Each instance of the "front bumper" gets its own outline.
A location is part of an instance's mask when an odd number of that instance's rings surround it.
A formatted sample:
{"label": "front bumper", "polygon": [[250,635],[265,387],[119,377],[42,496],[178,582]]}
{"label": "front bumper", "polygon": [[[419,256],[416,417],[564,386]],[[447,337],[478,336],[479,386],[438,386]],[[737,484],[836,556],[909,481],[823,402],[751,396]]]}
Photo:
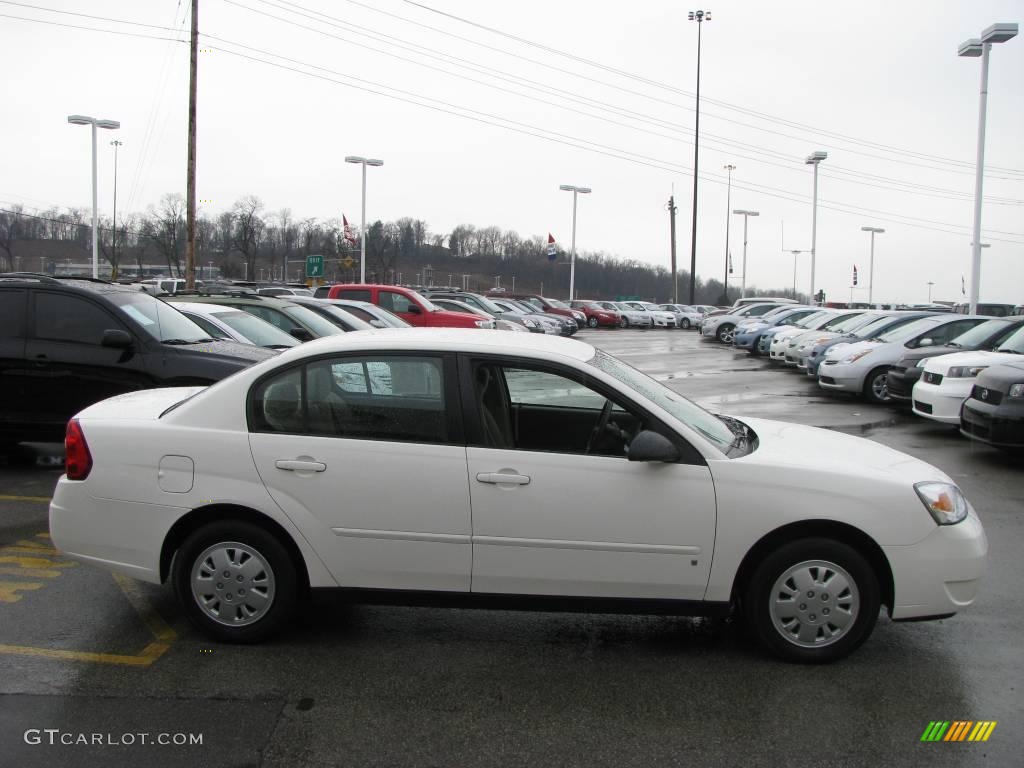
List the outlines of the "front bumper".
{"label": "front bumper", "polygon": [[900,401],[909,402],[913,396],[915,385],[920,381],[923,370],[916,367],[907,368],[894,366],[889,369],[887,376],[887,385],[888,393],[892,398]]}
{"label": "front bumper", "polygon": [[950,615],[968,606],[975,600],[986,565],[988,543],[984,530],[975,512],[971,509],[967,518],[956,525],[939,526],[922,541],[910,546],[884,546],[883,550],[891,566],[894,586],[894,600],[892,619],[899,620]]}
{"label": "front bumper", "polygon": [[866,371],[849,364],[839,363],[831,363],[827,361],[818,368],[818,383],[822,388],[835,391],[844,391],[854,393],[860,393],[863,387]]}
{"label": "front bumper", "polygon": [[960,415],[960,433],[967,437],[993,446],[1013,448],[1024,448],[1024,403],[1008,403],[1004,401],[996,406],[971,397],[963,405]]}
{"label": "front bumper", "polygon": [[[922,380],[918,381],[912,391],[912,406],[914,414],[942,423],[956,425],[960,424],[960,413],[963,402],[970,396],[974,379],[945,379],[941,385],[930,384]],[[888,386],[891,395],[892,377],[891,371],[888,378]]]}
{"label": "front bumper", "polygon": [[750,333],[736,334],[734,343],[736,348],[748,350],[748,351],[753,350],[763,334],[759,333],[755,333]]}

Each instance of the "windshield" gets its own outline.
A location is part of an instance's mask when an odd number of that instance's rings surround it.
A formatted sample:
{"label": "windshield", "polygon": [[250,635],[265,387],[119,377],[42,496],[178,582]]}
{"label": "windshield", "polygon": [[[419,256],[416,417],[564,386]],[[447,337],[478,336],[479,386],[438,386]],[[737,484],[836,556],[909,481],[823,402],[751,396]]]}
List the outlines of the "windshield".
{"label": "windshield", "polygon": [[876,339],[881,342],[886,343],[904,341],[936,325],[940,320],[940,318],[930,317],[919,319],[904,326],[887,331],[877,336]]}
{"label": "windshield", "polygon": [[952,339],[949,344],[950,346],[967,347],[978,347],[994,336],[1001,335],[999,331],[1008,331],[1017,324],[1004,320],[989,320],[978,325]]}
{"label": "windshield", "polygon": [[213,313],[216,318],[256,345],[267,347],[289,347],[298,345],[300,342],[289,334],[269,323],[249,313],[239,310]]}
{"label": "windshield", "polygon": [[593,310],[602,310],[605,308],[596,302],[591,301],[582,302],[582,305],[587,308]]}
{"label": "windshield", "polygon": [[877,314],[864,313],[848,317],[836,325],[830,327],[830,330],[840,333],[848,333],[871,323],[878,318]]}
{"label": "windshield", "polygon": [[136,292],[119,292],[106,294],[109,299],[126,315],[133,320],[155,339],[161,342],[194,343],[209,341],[210,337],[206,331],[169,304],[142,291]]}
{"label": "windshield", "polygon": [[570,309],[570,307],[564,302],[557,300],[546,298],[545,297],[545,301],[550,305],[557,308],[562,309]]}
{"label": "windshield", "polygon": [[912,316],[903,317],[895,316],[884,316],[874,320],[866,325],[859,328],[852,333],[855,337],[863,339],[873,338],[876,334],[902,326],[916,319]]}
{"label": "windshield", "polygon": [[832,314],[821,310],[806,317],[794,324],[797,328],[811,329],[815,329],[819,327],[819,324],[825,322]]}
{"label": "windshield", "polygon": [[306,327],[317,337],[333,335],[344,333],[341,329],[325,318],[313,311],[299,305],[289,305],[284,312],[289,318]]}
{"label": "windshield", "polygon": [[1018,330],[1014,333],[1001,344],[996,351],[1009,353],[1024,354],[1024,326],[1018,326]]}
{"label": "windshield", "polygon": [[859,313],[843,313],[834,315],[820,326],[821,330],[834,331],[841,324],[852,317],[859,316]]}
{"label": "windshield", "polygon": [[589,363],[642,395],[706,438],[722,451],[727,453],[734,446],[737,436],[722,419],[704,410],[681,395],[666,387],[649,376],[599,350]]}
{"label": "windshield", "polygon": [[409,293],[421,303],[425,311],[432,312],[440,311],[440,309],[421,294],[413,290],[409,290]]}

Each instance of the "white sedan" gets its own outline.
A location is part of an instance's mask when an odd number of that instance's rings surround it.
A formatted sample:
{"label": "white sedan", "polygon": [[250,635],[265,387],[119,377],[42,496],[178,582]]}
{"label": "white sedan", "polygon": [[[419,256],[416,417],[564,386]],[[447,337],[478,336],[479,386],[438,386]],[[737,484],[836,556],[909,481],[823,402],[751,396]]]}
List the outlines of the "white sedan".
{"label": "white sedan", "polygon": [[446,605],[723,615],[737,607],[765,647],[786,661],[825,662],[846,656],[870,636],[883,604],[896,621],[947,617],[973,603],[985,566],[988,544],[978,515],[949,476],[929,464],[865,439],[787,423],[712,415],[639,371],[584,343],[536,334],[487,334],[455,329],[391,329],[333,336],[296,347],[211,386],[140,391],[101,402],[79,413],[67,426],[67,473],[59,481],[49,510],[52,541],[70,557],[148,582],[172,584],[187,617],[208,636],[221,641],[255,642],[286,626],[309,589],[343,589],[352,599]]}
{"label": "white sedan", "polygon": [[961,406],[971,395],[973,387],[980,372],[991,366],[1014,362],[1024,355],[1024,329],[1020,329],[1003,341],[995,351],[980,350],[960,352],[923,359],[917,364],[924,369],[921,378],[916,382],[912,391],[913,410],[916,414],[941,423],[959,426]]}

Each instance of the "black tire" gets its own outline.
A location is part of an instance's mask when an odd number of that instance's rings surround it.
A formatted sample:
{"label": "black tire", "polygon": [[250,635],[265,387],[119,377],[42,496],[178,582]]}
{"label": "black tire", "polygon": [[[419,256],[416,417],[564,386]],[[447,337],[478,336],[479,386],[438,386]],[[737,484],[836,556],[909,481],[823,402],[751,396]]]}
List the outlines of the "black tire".
{"label": "black tire", "polygon": [[[877,621],[880,607],[880,589],[873,571],[865,558],[855,548],[836,540],[815,537],[796,540],[783,545],[766,556],[755,569],[743,596],[742,603],[748,625],[765,648],[780,658],[789,662],[814,664],[833,662],[850,654],[869,637]],[[803,572],[811,588],[796,594],[796,579],[783,579],[792,571]],[[830,584],[841,589],[837,595],[826,592]],[[793,602],[776,599],[793,592]],[[837,619],[841,616],[849,622],[841,627]],[[805,630],[807,634],[802,641],[798,634]]]}
{"label": "black tire", "polygon": [[870,403],[879,404],[891,402],[892,398],[888,394],[888,390],[886,385],[888,366],[884,366],[872,370],[865,379],[863,390],[863,395],[865,400]]}
{"label": "black tire", "polygon": [[735,325],[726,323],[719,327],[716,332],[716,337],[718,341],[722,343],[731,344],[734,338]]}
{"label": "black tire", "polygon": [[681,329],[686,330],[690,330],[691,326],[689,319],[685,317],[681,319],[680,324]]}
{"label": "black tire", "polygon": [[588,318],[587,323],[588,327],[593,329],[598,327],[599,323],[597,317],[592,316]]}
{"label": "black tire", "polygon": [[629,323],[628,319],[624,316],[620,318],[619,327],[622,328],[627,328],[629,327]]}
{"label": "black tire", "polygon": [[[211,523],[198,529],[186,538],[174,557],[171,577],[176,596],[190,622],[211,639],[232,643],[256,643],[273,634],[292,614],[297,604],[299,591],[295,563],[281,542],[267,530],[248,522],[236,520],[224,520]],[[262,581],[258,576],[252,578],[234,573],[234,565],[230,566],[227,577],[218,582],[222,574],[215,574],[210,581],[210,589],[223,593],[223,622],[215,619],[200,604],[192,589],[193,570],[203,571],[200,558],[211,548],[223,544],[226,551],[241,551],[237,544],[255,553],[257,564],[265,565]],[[240,613],[246,610],[234,600],[243,600],[247,603],[259,592],[267,593],[268,576],[270,597],[260,609],[262,615],[255,619],[241,617],[242,625],[231,625],[228,609],[235,609]],[[245,590],[239,583],[240,590],[219,590],[220,585],[227,585],[230,578],[232,587],[242,578],[251,592],[249,599],[235,597]],[[220,604],[221,594],[211,594],[211,601]]]}

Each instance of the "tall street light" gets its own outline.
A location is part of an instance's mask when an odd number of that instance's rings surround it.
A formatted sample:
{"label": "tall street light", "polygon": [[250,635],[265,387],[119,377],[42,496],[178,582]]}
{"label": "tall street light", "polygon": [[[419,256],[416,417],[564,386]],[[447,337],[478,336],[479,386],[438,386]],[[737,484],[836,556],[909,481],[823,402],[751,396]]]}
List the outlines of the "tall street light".
{"label": "tall street light", "polygon": [[571,191],[573,194],[573,207],[572,230],[570,272],[569,301],[573,301],[574,297],[575,250],[576,238],[577,204],[578,195],[592,193],[590,188],[568,185],[560,185],[559,189],[563,191]]}
{"label": "tall street light", "polygon": [[731,209],[731,172],[736,169],[736,165],[728,164],[723,167],[728,172],[727,195],[726,237],[725,252],[725,265],[723,283],[723,295],[722,304],[728,304],[727,298],[729,262],[729,246],[730,224],[729,210]]}
{"label": "tall street light", "polygon": [[791,250],[794,259],[793,266],[793,298],[797,300],[797,292],[796,288],[797,280],[797,257],[804,252],[801,250]]}
{"label": "tall street light", "polygon": [[741,278],[741,298],[745,298],[745,284],[747,264],[747,243],[748,221],[749,217],[758,217],[760,212],[747,210],[734,210],[732,214],[744,216],[744,230],[743,253],[743,270]]}
{"label": "tall street light", "polygon": [[874,251],[874,243],[876,234],[884,233],[886,229],[866,226],[862,226],[860,230],[871,233],[870,253],[868,297],[868,304],[872,306],[873,288],[873,273]]}
{"label": "tall street light", "polygon": [[827,153],[823,151],[815,151],[805,159],[805,164],[813,165],[814,169],[813,194],[812,219],[811,265],[810,274],[810,301],[814,303],[815,291],[816,245],[816,224],[817,202],[818,172],[818,165],[828,157]]}
{"label": "tall street light", "polygon": [[[117,264],[116,242],[117,232],[116,210],[117,196],[117,179],[118,157],[118,148],[123,145],[123,141],[114,139],[109,144],[114,147],[114,172],[113,195],[113,220],[112,243],[111,251],[112,255],[111,260],[113,265]],[[112,269],[112,276],[115,276]]]}
{"label": "tall street light", "polygon": [[699,143],[699,125],[700,71],[701,31],[703,20],[711,21],[711,14],[702,10],[688,12],[688,20],[698,22],[697,72],[694,148],[692,225],[691,248],[691,259],[689,301],[691,305],[695,302],[696,272],[697,202]]}
{"label": "tall street light", "polygon": [[360,284],[366,284],[366,257],[366,166],[378,167],[383,165],[383,161],[378,159],[370,159],[358,156],[346,156],[344,162],[360,164],[362,167],[362,206],[360,240],[361,251],[360,262]]}
{"label": "tall street light", "polygon": [[97,136],[97,128],[112,129],[120,128],[119,120],[99,119],[93,117],[81,115],[71,115],[67,117],[68,123],[78,125],[91,125],[92,153],[92,238],[93,278],[98,278],[98,211]]}
{"label": "tall street light", "polygon": [[981,217],[987,101],[987,92],[989,57],[991,44],[1005,42],[1017,35],[1018,27],[1017,23],[998,23],[992,25],[983,31],[980,39],[970,39],[961,44],[958,49],[958,55],[962,57],[982,57],[982,64],[976,166],[972,252],[971,265],[970,312],[976,314],[979,296],[981,265]]}

